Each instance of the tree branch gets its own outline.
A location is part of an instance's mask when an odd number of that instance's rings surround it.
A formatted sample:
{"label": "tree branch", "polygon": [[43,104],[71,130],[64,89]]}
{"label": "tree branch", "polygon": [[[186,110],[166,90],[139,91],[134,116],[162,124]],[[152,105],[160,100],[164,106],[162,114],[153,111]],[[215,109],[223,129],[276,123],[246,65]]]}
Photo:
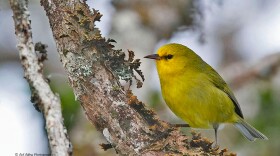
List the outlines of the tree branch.
{"label": "tree branch", "polygon": [[[160,155],[164,154],[175,155],[180,155],[184,154],[188,155],[215,154],[219,153],[223,154],[227,152],[211,148],[211,142],[196,135],[191,139],[184,135],[182,135],[178,129],[173,128],[168,124],[160,120],[152,110],[147,109],[143,103],[136,98],[130,91],[126,91],[119,83],[119,79],[131,82],[135,77],[132,71],[136,71],[142,77],[142,73],[138,68],[140,64],[139,59],[133,60],[133,52],[129,51],[129,59],[125,61],[125,55],[122,51],[111,49],[115,46],[111,45],[112,39],[106,40],[101,36],[99,29],[95,28],[94,22],[100,20],[101,14],[95,10],[91,11],[85,2],[77,0],[72,1],[56,0],[41,0],[41,4],[44,8],[49,19],[59,54],[64,67],[68,75],[69,81],[74,91],[77,100],[79,100],[90,122],[95,125],[98,130],[101,131],[111,146],[106,144],[102,144],[103,149],[107,149],[113,146],[117,153],[121,155]],[[138,86],[142,83],[137,78]]]}
{"label": "tree branch", "polygon": [[30,85],[33,96],[33,101],[35,101],[40,110],[43,114],[46,121],[46,128],[48,136],[49,144],[51,151],[52,155],[71,155],[72,151],[71,144],[67,136],[67,131],[63,125],[63,118],[61,112],[61,106],[59,98],[52,92],[42,73],[42,61],[39,61],[36,55],[32,38],[31,27],[29,17],[29,13],[27,9],[27,1],[17,0],[10,0],[10,4],[13,11],[13,17],[15,25],[15,33],[17,37],[18,41],[18,45],[17,45],[22,66],[23,66],[24,70],[25,77]]}
{"label": "tree branch", "polygon": [[249,82],[251,82],[254,80],[266,80],[271,78],[279,71],[280,65],[280,53],[274,53],[276,54],[269,55],[264,58],[253,66],[249,68],[244,68],[240,69],[240,72],[236,73],[233,75],[232,76],[229,84],[234,88],[232,89],[237,89],[243,86]]}

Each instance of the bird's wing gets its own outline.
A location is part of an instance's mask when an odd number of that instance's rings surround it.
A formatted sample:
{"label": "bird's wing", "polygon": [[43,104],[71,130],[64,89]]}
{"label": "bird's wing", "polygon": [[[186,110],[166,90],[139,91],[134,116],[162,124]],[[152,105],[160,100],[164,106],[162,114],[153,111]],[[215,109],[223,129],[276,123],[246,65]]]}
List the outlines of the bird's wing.
{"label": "bird's wing", "polygon": [[229,99],[230,98],[234,104],[235,108],[235,112],[242,118],[244,118],[239,104],[237,100],[232,92],[226,83],[222,78],[213,68],[209,66],[211,71],[209,75],[211,79],[210,81],[214,84],[215,88],[216,87],[228,95]]}

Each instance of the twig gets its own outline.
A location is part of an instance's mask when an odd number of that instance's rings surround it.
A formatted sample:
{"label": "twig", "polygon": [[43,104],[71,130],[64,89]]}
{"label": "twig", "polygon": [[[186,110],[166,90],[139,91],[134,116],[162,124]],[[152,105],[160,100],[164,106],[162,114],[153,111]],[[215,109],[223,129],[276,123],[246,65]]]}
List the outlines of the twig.
{"label": "twig", "polygon": [[42,73],[42,62],[38,61],[38,57],[37,57],[34,49],[34,45],[32,39],[32,35],[30,22],[29,17],[29,12],[27,9],[27,1],[17,0],[10,0],[10,4],[13,11],[13,17],[15,25],[15,33],[17,37],[18,41],[18,45],[17,45],[21,62],[24,69],[25,78],[26,78],[32,90],[33,90],[34,100],[45,117],[47,134],[48,134],[49,144],[51,150],[51,154],[57,156],[72,155],[72,149],[71,144],[67,136],[67,132],[63,125],[63,118],[61,112],[61,107],[60,100],[51,90]]}

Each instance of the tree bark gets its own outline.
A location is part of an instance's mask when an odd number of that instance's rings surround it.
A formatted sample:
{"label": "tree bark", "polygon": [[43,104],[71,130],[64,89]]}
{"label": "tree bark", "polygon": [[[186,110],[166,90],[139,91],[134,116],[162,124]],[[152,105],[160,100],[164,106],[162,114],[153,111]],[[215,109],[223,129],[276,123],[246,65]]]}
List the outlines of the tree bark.
{"label": "tree bark", "polygon": [[20,60],[23,67],[25,76],[30,86],[33,97],[32,99],[36,107],[42,112],[46,122],[46,127],[51,153],[53,155],[57,155],[64,156],[72,154],[72,147],[67,135],[67,131],[64,127],[63,123],[63,119],[61,111],[61,105],[60,100],[51,90],[49,85],[44,77],[42,73],[43,69],[42,68],[43,66],[42,61],[45,59],[44,56],[40,58],[37,57],[32,39],[31,25],[29,18],[29,13],[27,9],[27,1],[17,0],[10,0],[10,4],[13,11],[13,17],[15,25],[15,33],[17,37],[18,41],[17,47],[19,51]]}
{"label": "tree bark", "polygon": [[[142,73],[138,68],[140,64],[139,59],[133,60],[133,52],[129,52],[129,60],[124,60],[125,54],[121,51],[112,49],[113,45],[109,42],[115,41],[110,39],[106,40],[102,37],[99,30],[95,27],[94,22],[99,21],[102,15],[93,9],[93,13],[86,4],[78,0],[69,1],[59,0],[41,0],[41,4],[44,8],[48,17],[61,61],[68,75],[69,81],[74,91],[76,98],[81,104],[89,120],[98,130],[102,132],[109,144],[102,147],[107,148],[113,147],[119,155],[161,155],[165,154],[174,155],[206,155],[225,154],[226,150],[211,149],[211,142],[194,133],[192,138],[182,135],[178,129],[170,127],[170,125],[158,119],[155,113],[147,108],[129,90],[125,90],[119,83],[119,79],[131,82],[135,77],[132,71],[136,71],[142,77]],[[136,79],[139,86],[141,85],[141,81]]]}

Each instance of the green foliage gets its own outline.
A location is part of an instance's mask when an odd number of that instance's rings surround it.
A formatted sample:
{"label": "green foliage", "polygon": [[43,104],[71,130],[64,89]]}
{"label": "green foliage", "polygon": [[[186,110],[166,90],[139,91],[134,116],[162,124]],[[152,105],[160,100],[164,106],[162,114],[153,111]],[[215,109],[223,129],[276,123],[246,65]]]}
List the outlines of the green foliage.
{"label": "green foliage", "polygon": [[269,140],[270,141],[266,142],[265,146],[262,151],[263,154],[268,155],[278,155],[280,152],[280,148],[279,150],[280,144],[279,140],[280,124],[280,112],[279,114],[280,108],[280,104],[279,93],[272,88],[274,87],[272,87],[261,90],[260,95],[261,99],[260,104],[260,111],[258,115],[258,119],[257,119],[255,124],[258,129],[268,136]]}
{"label": "green foliage", "polygon": [[148,95],[149,95],[148,99],[150,100],[149,103],[152,108],[156,110],[160,110],[165,108],[165,104],[161,101],[161,93],[159,91],[151,90]]}
{"label": "green foliage", "polygon": [[280,103],[279,99],[276,98],[277,96],[275,92],[272,88],[267,88],[269,89],[265,89],[260,92],[261,101],[260,102],[260,110],[261,110],[259,115],[260,117],[257,122],[256,125],[261,129],[273,128],[274,129],[276,128],[279,133],[280,129],[280,125],[274,123],[280,123],[280,112],[279,114],[280,107],[279,103]]}
{"label": "green foliage", "polygon": [[71,129],[75,124],[75,122],[78,117],[78,113],[80,109],[80,105],[78,103],[75,99],[72,88],[66,83],[62,83],[54,82],[50,84],[53,91],[59,95],[61,101],[62,107],[62,112],[64,119],[64,123],[67,129],[67,130],[71,130]]}

